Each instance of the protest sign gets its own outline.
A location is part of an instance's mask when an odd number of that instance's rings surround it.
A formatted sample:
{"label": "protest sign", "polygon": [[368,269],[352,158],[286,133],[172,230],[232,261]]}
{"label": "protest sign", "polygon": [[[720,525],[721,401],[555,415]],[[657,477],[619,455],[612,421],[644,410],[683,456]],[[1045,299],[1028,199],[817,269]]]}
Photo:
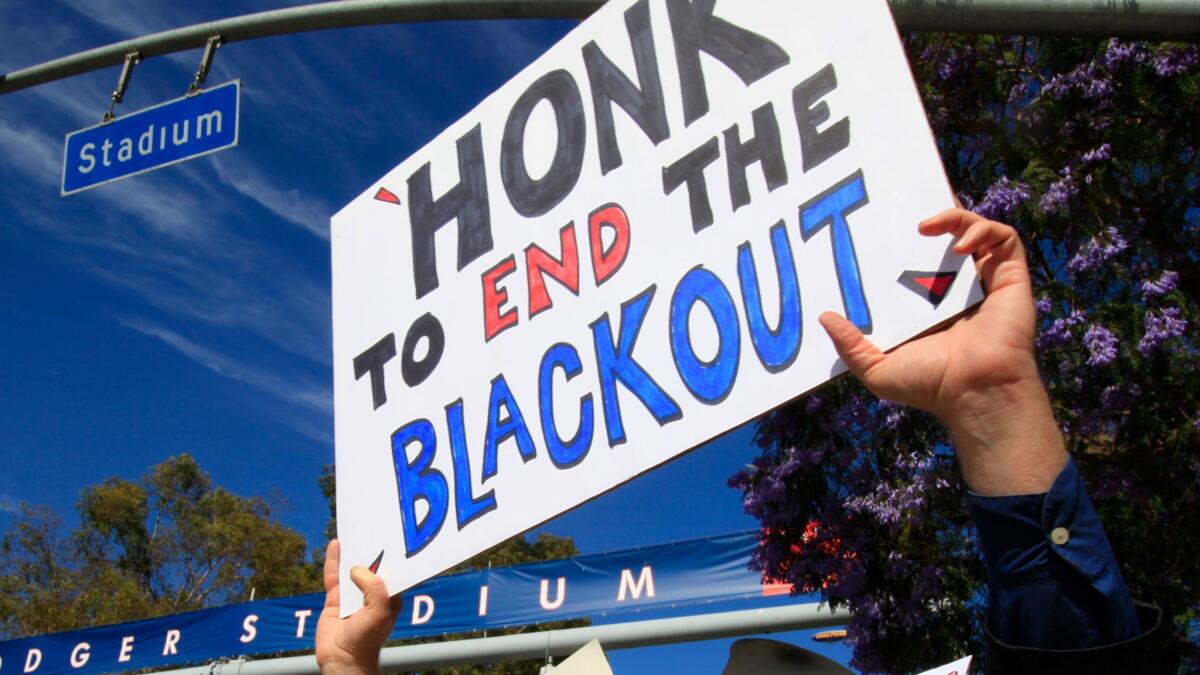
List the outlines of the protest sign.
{"label": "protest sign", "polygon": [[[801,4],[789,0],[715,3],[711,0],[614,0],[493,94],[333,217],[332,242],[338,524],[346,585],[350,565],[373,565],[396,593],[821,385],[844,370],[816,318],[825,310],[841,312],[887,349],[953,316],[981,298],[973,266],[949,250],[949,238],[920,238],[915,223],[952,205],[951,195],[885,0]],[[344,593],[343,614],[358,609],[359,594]]]}
{"label": "protest sign", "polygon": [[973,656],[967,656],[948,664],[922,672],[920,675],[968,675],[970,672],[970,664],[972,660]]}

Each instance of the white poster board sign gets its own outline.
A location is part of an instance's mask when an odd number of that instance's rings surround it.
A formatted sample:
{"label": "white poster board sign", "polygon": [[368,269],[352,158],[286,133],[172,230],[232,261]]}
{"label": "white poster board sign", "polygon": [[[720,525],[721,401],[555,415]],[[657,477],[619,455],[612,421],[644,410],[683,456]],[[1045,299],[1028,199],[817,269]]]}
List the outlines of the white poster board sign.
{"label": "white poster board sign", "polygon": [[[885,0],[710,2],[679,0],[613,0],[471,112],[383,177],[333,218],[332,243],[338,525],[347,584],[349,566],[374,563],[395,593],[571,508],[822,384],[844,370],[816,319],[823,310],[838,311],[862,327],[883,348],[893,347],[981,299],[972,265],[949,252],[949,238],[920,238],[916,222],[952,205],[952,198]],[[343,613],[357,610],[358,593],[342,595]]]}
{"label": "white poster board sign", "polygon": [[922,672],[918,675],[969,675],[972,656],[967,656],[948,664]]}

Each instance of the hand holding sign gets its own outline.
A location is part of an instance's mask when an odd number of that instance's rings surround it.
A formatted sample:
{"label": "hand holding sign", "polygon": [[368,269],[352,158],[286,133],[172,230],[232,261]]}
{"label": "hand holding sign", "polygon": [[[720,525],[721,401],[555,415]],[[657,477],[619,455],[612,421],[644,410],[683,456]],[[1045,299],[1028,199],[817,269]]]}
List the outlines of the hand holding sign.
{"label": "hand holding sign", "polygon": [[914,340],[886,355],[864,337],[854,324],[829,311],[819,318],[848,367],[875,395],[933,412],[953,435],[964,478],[974,491],[989,495],[1045,493],[1065,464],[1067,456],[1038,373],[1034,353],[1036,318],[1024,249],[1014,228],[961,209],[951,209],[920,223],[919,230],[928,237],[950,233],[959,240],[953,245],[956,253],[971,254],[988,295],[979,309],[944,330]]}
{"label": "hand holding sign", "polygon": [[352,569],[351,576],[359,590],[363,593],[363,610],[344,620],[339,618],[341,596],[338,572],[341,554],[340,543],[335,539],[328,545],[323,575],[326,592],[326,602],[319,619],[316,635],[316,658],[322,673],[353,674],[379,672],[379,652],[391,631],[401,607],[402,596],[389,597],[386,585],[382,579],[366,568],[356,567]]}

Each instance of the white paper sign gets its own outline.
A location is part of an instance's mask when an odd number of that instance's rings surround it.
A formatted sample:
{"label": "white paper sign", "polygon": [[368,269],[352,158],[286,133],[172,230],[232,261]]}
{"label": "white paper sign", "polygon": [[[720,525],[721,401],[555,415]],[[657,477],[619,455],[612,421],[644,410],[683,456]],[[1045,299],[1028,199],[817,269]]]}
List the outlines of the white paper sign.
{"label": "white paper sign", "polygon": [[[826,309],[847,315],[887,349],[954,315],[981,298],[971,265],[949,252],[949,238],[921,238],[915,223],[953,204],[947,183],[885,0],[802,3],[789,0],[708,3],[683,0],[612,1],[479,106],[373,185],[333,218],[332,241],[338,522],[346,584],[349,566],[375,563],[394,593],[553,517],[826,382],[844,369],[816,319]],[[342,611],[357,610],[358,594],[345,593]]]}
{"label": "white paper sign", "polygon": [[972,656],[967,656],[952,663],[925,671],[919,675],[969,675]]}

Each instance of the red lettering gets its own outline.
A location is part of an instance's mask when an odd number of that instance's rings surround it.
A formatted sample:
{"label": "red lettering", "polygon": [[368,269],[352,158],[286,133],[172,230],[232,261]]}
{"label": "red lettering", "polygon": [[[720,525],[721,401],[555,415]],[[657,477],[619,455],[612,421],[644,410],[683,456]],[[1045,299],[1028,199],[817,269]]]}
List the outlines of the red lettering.
{"label": "red lettering", "polygon": [[553,303],[549,296],[545,281],[547,274],[578,296],[579,287],[579,261],[573,223],[569,223],[560,230],[560,258],[557,259],[535,244],[531,244],[525,249],[529,297],[529,317],[531,318],[541,312],[552,307]]}
{"label": "red lettering", "polygon": [[506,276],[514,271],[516,267],[515,258],[510,255],[495,266],[488,270],[482,275],[483,294],[483,307],[485,334],[487,342],[504,330],[518,323],[517,309],[511,308],[506,311],[501,311],[508,300],[508,294],[506,289],[497,287],[497,283]]}
{"label": "red lettering", "polygon": [[[595,281],[597,286],[601,285],[617,271],[623,263],[628,252],[630,237],[629,221],[623,209],[618,204],[608,204],[592,212],[589,218],[589,236]],[[602,240],[602,230],[605,226],[613,231],[614,237],[608,249],[604,250]]]}

